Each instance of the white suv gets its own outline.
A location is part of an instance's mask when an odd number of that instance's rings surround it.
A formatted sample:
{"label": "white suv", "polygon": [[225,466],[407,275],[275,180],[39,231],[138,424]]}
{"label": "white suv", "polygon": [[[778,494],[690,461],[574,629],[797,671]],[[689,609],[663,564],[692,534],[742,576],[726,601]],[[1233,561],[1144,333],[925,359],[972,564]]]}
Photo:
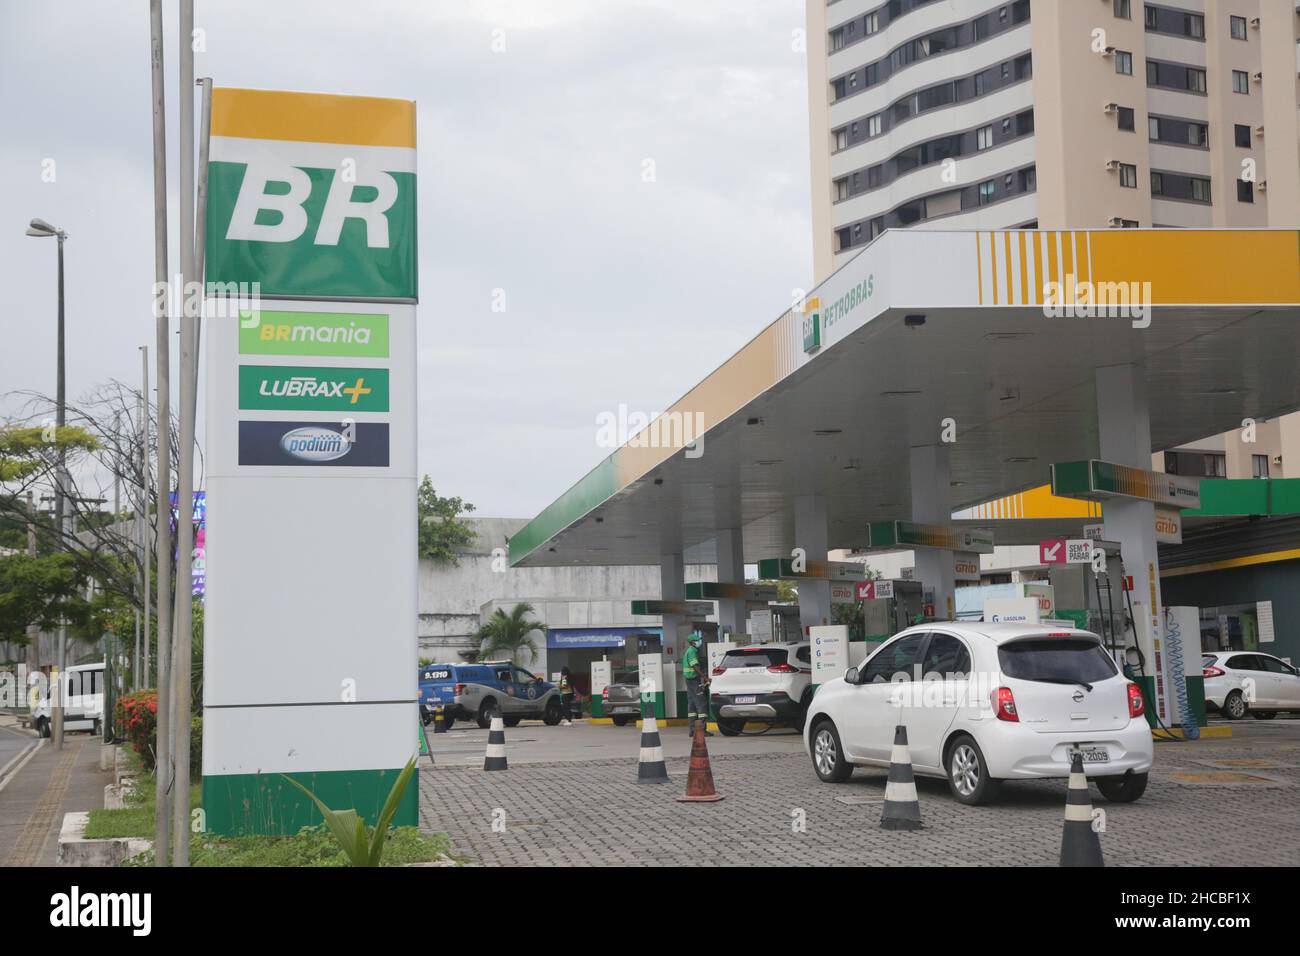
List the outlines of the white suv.
{"label": "white suv", "polygon": [[711,706],[715,711],[720,732],[727,736],[739,735],[747,720],[789,724],[798,730],[802,730],[808,706],[812,698],[810,643],[770,643],[734,648],[728,652],[713,671],[709,688]]}
{"label": "white suv", "polygon": [[820,687],[808,712],[804,744],[822,781],[843,782],[855,765],[888,766],[897,724],[906,726],[913,769],[919,775],[947,777],[954,797],[966,805],[988,802],[1004,780],[1068,777],[1073,752],[1082,754],[1084,770],[1109,800],[1127,802],[1138,799],[1145,790],[1153,756],[1153,741],[1139,687],[1123,676],[1094,633],[1026,624],[963,622],[919,625],[898,633],[859,666]]}

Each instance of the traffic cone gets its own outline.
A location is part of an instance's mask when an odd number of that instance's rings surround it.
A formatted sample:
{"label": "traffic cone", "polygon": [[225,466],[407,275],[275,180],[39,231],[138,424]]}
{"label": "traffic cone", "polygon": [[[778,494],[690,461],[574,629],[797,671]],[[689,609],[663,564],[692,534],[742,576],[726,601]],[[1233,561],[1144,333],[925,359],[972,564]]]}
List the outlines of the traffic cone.
{"label": "traffic cone", "polygon": [[643,718],[638,765],[637,783],[667,783],[669,779],[667,773],[660,736],[652,708],[647,710]]}
{"label": "traffic cone", "polygon": [[714,802],[725,799],[715,791],[704,733],[704,721],[700,720],[696,722],[696,729],[692,744],[686,794],[677,798],[679,802]]}
{"label": "traffic cone", "polygon": [[1104,863],[1098,833],[1092,828],[1092,811],[1088,783],[1084,772],[1081,754],[1076,752],[1072,756],[1059,865],[1063,867],[1103,867]]}
{"label": "traffic cone", "polygon": [[908,746],[906,726],[897,724],[885,792],[885,797],[880,826],[888,830],[916,830],[922,828],[919,803]]}
{"label": "traffic cone", "polygon": [[501,716],[494,716],[491,722],[485,758],[484,771],[502,771],[507,770],[507,761],[505,747],[504,725]]}
{"label": "traffic cone", "polygon": [[436,707],[434,713],[434,734],[446,733],[447,731],[445,720],[444,707]]}

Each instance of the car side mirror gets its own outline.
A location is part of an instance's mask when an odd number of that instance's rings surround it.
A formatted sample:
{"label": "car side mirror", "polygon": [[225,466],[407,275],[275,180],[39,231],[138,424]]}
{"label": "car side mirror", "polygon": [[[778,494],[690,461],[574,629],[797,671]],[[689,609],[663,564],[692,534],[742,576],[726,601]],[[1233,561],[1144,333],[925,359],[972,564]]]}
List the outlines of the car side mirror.
{"label": "car side mirror", "polygon": [[849,684],[858,684],[858,667],[850,667],[845,673],[845,682]]}

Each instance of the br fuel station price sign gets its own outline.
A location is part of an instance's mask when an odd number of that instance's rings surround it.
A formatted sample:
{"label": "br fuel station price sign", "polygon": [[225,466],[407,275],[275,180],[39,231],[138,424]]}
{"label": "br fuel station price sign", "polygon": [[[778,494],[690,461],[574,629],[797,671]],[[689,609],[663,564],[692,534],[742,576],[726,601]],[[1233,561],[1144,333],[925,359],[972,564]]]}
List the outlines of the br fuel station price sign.
{"label": "br fuel station price sign", "polygon": [[[317,821],[308,801],[286,799],[284,773],[303,783],[329,805],[353,807],[373,825],[395,778],[417,747],[416,671],[417,570],[415,561],[417,288],[415,103],[403,100],[238,89],[213,90],[205,263],[209,302],[237,288],[241,306],[206,322],[207,450],[209,516],[203,798],[209,829],[220,834],[289,833]],[[393,823],[415,825],[418,786],[412,785]]]}

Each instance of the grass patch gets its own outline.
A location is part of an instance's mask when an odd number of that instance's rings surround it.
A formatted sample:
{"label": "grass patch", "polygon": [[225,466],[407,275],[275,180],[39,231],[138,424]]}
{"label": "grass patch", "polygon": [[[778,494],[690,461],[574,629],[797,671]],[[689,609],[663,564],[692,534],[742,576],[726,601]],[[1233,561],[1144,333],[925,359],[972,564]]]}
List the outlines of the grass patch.
{"label": "grass patch", "polygon": [[[136,777],[136,789],[125,796],[126,807],[116,809],[92,809],[85,833],[85,838],[94,839],[124,837],[153,838],[155,815],[155,777],[151,774],[144,774]],[[190,790],[190,807],[195,808],[202,806],[201,785],[192,783]]]}
{"label": "grass patch", "polygon": [[[195,835],[190,847],[190,865],[196,867],[345,867],[349,862],[327,827],[323,825],[303,828],[297,835],[286,837],[255,836],[227,838]],[[400,827],[393,830],[386,844],[382,865],[387,867],[434,861],[451,855],[449,841],[445,834],[426,834],[413,827]],[[149,851],[123,863],[130,866],[153,866],[153,852]]]}

